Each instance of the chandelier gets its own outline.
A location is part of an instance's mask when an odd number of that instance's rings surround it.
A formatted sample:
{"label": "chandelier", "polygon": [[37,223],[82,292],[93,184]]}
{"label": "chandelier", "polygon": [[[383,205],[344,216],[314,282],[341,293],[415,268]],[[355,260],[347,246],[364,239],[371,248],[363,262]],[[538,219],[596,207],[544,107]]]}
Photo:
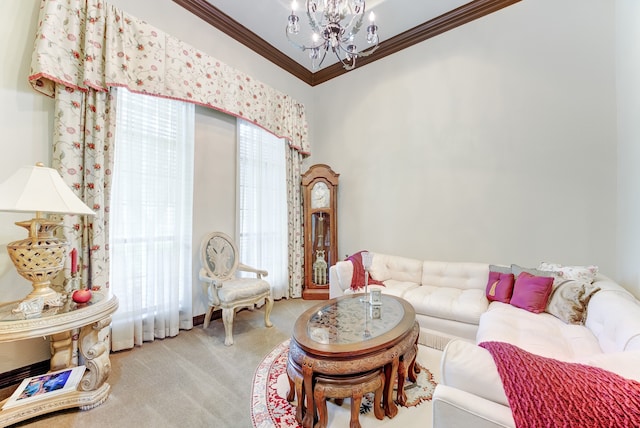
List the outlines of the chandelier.
{"label": "chandelier", "polygon": [[314,71],[320,67],[329,51],[333,52],[347,71],[355,67],[357,57],[364,57],[370,55],[377,49],[379,41],[377,28],[373,11],[369,15],[369,24],[366,28],[366,45],[361,51],[356,44],[356,35],[362,27],[365,11],[365,0],[305,0],[306,12],[313,34],[309,44],[301,43],[293,39],[300,33],[299,18],[296,14],[297,2],[292,0],[292,11],[288,18],[286,34],[289,41],[303,51],[308,51]]}

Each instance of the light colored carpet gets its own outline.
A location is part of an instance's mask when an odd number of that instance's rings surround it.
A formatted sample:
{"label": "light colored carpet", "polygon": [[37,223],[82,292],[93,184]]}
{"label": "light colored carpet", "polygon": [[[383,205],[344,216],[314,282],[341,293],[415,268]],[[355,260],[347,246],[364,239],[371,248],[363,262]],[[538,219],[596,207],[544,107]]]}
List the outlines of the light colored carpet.
{"label": "light colored carpet", "polygon": [[[275,348],[260,364],[254,378],[252,416],[255,428],[288,428],[301,427],[295,419],[297,400],[291,403],[286,400],[290,387],[286,371],[289,340]],[[398,414],[392,419],[385,417],[381,420],[376,419],[371,408],[373,397],[372,393],[365,395],[360,408],[359,422],[364,427],[387,427],[422,428],[431,426],[432,416],[431,398],[440,375],[439,371],[441,351],[419,345],[417,364],[422,368],[415,383],[408,380],[405,386],[407,406],[398,406]],[[332,427],[348,427],[350,423],[350,413],[351,401],[348,397],[340,406],[332,400],[327,400],[327,426]]]}
{"label": "light colored carpet", "polygon": [[[112,371],[108,381],[112,385],[111,395],[105,403],[89,411],[73,410],[61,411],[19,423],[15,427],[51,428],[64,427],[174,427],[186,428],[193,427],[248,428],[252,426],[250,412],[253,373],[263,358],[279,344],[290,337],[295,320],[303,311],[319,302],[296,299],[275,301],[271,317],[274,327],[265,329],[263,309],[238,312],[234,325],[234,346],[224,347],[224,329],[221,320],[214,320],[206,330],[198,326],[173,338],[156,341],[131,350],[111,354]],[[432,424],[428,419],[423,426],[427,428]],[[3,395],[8,396],[12,391],[8,388]]]}

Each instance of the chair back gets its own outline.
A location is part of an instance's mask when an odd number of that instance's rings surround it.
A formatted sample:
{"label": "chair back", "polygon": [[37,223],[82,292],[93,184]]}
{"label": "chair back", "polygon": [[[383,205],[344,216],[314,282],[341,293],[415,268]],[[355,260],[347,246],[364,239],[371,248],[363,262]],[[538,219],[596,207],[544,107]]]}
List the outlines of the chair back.
{"label": "chair back", "polygon": [[227,235],[221,232],[212,232],[203,239],[200,252],[201,264],[211,278],[223,281],[233,278],[239,263],[237,247],[231,238]]}

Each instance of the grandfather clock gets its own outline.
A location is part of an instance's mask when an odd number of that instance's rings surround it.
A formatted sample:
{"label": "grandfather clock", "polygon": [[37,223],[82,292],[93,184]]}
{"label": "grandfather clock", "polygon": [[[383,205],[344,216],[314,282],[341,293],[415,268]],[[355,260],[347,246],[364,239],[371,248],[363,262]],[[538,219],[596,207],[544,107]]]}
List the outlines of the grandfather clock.
{"label": "grandfather clock", "polygon": [[317,164],[312,166],[302,176],[302,182],[304,217],[304,285],[302,298],[316,300],[329,298],[329,267],[337,263],[337,190],[339,174],[335,173],[330,167],[324,164]]}

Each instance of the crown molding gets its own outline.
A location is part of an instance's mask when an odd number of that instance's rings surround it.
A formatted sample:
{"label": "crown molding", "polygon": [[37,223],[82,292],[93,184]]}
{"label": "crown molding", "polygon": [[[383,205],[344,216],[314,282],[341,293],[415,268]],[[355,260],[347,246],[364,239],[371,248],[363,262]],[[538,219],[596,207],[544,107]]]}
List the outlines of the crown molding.
{"label": "crown molding", "polygon": [[[224,33],[311,86],[315,86],[337,77],[347,72],[340,63],[333,64],[313,73],[278,50],[270,44],[205,0],[172,0],[176,3]],[[474,0],[380,43],[375,54],[367,57],[358,58],[356,69],[421,42],[521,1],[522,0]]]}

